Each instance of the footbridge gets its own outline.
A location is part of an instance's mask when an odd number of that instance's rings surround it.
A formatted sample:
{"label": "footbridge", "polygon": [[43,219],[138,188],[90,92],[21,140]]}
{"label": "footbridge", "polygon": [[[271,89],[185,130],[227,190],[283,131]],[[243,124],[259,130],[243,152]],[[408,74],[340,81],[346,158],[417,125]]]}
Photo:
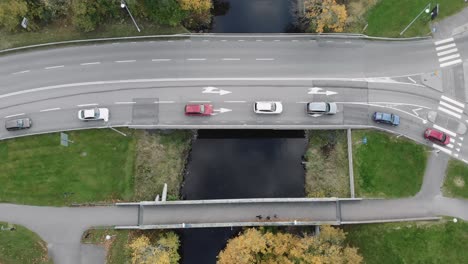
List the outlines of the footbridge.
{"label": "footbridge", "polygon": [[268,198],[264,199],[245,199],[178,201],[155,201],[131,203],[117,203],[117,207],[138,207],[135,225],[123,225],[115,226],[116,229],[163,229],[186,228],[225,227],[250,226],[279,226],[332,225],[391,222],[423,220],[439,220],[438,216],[433,212],[428,204],[422,200],[412,198],[408,199],[383,200],[379,199],[344,198]]}

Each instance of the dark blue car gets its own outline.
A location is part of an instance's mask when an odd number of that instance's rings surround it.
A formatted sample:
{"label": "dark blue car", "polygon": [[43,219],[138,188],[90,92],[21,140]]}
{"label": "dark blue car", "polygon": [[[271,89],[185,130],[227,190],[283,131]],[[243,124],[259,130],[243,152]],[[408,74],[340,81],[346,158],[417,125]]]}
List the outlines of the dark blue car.
{"label": "dark blue car", "polygon": [[375,122],[387,124],[395,126],[398,126],[400,122],[400,117],[397,115],[392,114],[388,113],[379,112],[375,112],[373,115],[373,119]]}

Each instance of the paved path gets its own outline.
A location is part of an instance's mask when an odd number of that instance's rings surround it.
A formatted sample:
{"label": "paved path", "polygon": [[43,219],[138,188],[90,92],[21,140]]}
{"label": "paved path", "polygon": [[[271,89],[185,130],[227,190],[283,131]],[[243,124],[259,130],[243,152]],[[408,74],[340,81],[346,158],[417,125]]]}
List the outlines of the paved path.
{"label": "paved path", "polygon": [[[437,30],[433,35],[437,39],[443,39],[455,36],[456,35],[461,34],[468,31],[468,2],[465,8],[460,12],[452,16],[434,24]],[[463,1],[465,0],[458,0]]]}

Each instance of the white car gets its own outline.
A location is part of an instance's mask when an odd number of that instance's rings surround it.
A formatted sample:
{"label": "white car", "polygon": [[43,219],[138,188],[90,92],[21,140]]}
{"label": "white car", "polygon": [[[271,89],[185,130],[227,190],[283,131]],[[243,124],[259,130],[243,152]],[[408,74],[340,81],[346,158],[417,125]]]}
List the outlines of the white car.
{"label": "white car", "polygon": [[255,102],[254,105],[254,112],[258,114],[278,114],[282,113],[283,107],[281,102],[268,101],[268,102],[262,101],[264,102]]}
{"label": "white car", "polygon": [[106,123],[109,119],[109,109],[107,108],[93,108],[91,109],[85,109],[79,110],[78,114],[78,118],[81,120],[85,121],[96,120],[104,120]]}

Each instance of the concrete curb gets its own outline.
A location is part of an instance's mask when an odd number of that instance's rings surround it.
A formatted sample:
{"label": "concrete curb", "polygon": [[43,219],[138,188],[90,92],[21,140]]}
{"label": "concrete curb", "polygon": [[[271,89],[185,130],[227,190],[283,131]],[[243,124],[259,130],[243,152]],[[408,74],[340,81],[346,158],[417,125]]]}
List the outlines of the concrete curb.
{"label": "concrete curb", "polygon": [[269,198],[247,199],[224,199],[202,200],[187,200],[159,202],[153,201],[130,202],[116,203],[115,206],[136,206],[143,205],[141,206],[166,205],[168,206],[173,205],[190,205],[221,204],[235,204],[258,203],[281,203],[302,202],[306,203],[311,202],[335,202],[340,200],[344,200],[349,201],[349,200],[358,201],[362,200],[362,198],[350,198],[342,199],[333,197],[331,198]]}
{"label": "concrete curb", "polygon": [[442,219],[442,217],[421,217],[419,218],[408,218],[388,219],[385,220],[381,219],[372,220],[352,221],[342,221],[341,224],[360,224],[377,223],[381,223],[400,222],[419,221],[438,221]]}
{"label": "concrete curb", "polygon": [[31,49],[41,48],[54,46],[58,46],[78,44],[87,43],[87,44],[100,42],[119,41],[139,40],[152,39],[177,38],[203,37],[220,38],[231,38],[235,37],[250,38],[258,38],[299,37],[303,38],[306,37],[314,37],[315,39],[322,38],[349,38],[371,40],[394,41],[408,41],[423,40],[431,38],[433,36],[429,36],[406,38],[398,38],[376,37],[352,33],[337,33],[295,34],[268,34],[254,35],[230,34],[198,33],[180,33],[182,34],[164,35],[149,35],[141,36],[119,37],[105,38],[87,39],[63,41],[54,42],[31,45],[0,50],[0,54]]}

